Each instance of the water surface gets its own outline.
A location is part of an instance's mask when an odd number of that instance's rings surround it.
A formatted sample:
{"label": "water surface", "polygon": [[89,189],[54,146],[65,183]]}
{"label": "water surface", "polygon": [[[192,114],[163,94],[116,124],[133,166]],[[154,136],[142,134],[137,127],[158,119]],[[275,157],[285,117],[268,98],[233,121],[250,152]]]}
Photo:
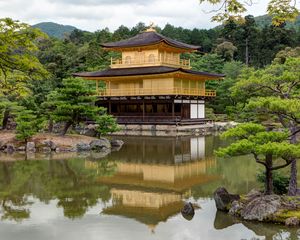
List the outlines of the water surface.
{"label": "water surface", "polygon": [[[245,193],[258,186],[255,174],[261,169],[250,156],[227,159],[216,159],[213,155],[214,149],[225,144],[217,137],[210,136],[206,137],[123,137],[125,144],[121,150],[113,152],[105,157],[101,154],[89,154],[77,156],[73,154],[65,154],[61,156],[36,156],[36,160],[22,160],[22,155],[7,156],[0,154],[0,196],[1,206],[0,235],[3,240],[46,240],[50,239],[79,240],[110,239],[115,240],[165,239],[233,240],[250,239],[300,239],[297,235],[297,229],[290,229],[277,225],[244,222],[217,211],[214,202],[211,198],[213,191],[220,186],[225,186],[230,192]],[[188,222],[179,211],[187,200],[198,206],[193,219]]]}

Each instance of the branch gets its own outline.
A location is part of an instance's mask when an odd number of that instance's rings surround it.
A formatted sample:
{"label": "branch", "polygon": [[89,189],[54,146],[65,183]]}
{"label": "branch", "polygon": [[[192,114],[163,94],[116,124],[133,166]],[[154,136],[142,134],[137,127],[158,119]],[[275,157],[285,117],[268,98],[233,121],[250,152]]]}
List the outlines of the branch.
{"label": "branch", "polygon": [[290,160],[285,163],[285,164],[277,166],[271,168],[271,170],[277,170],[285,167],[291,164],[293,160]]}
{"label": "branch", "polygon": [[251,152],[253,155],[257,163],[259,163],[265,166],[266,166],[266,163],[260,160],[258,156],[255,152]]}

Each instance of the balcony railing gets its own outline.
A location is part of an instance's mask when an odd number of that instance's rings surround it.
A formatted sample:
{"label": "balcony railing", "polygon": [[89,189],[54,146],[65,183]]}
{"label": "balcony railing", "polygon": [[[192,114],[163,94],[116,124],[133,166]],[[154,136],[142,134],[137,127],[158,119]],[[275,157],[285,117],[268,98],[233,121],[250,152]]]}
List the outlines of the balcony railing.
{"label": "balcony railing", "polygon": [[162,59],[156,58],[150,59],[144,58],[146,59],[133,59],[129,60],[119,59],[115,59],[111,58],[111,68],[121,68],[132,67],[151,66],[161,66],[159,65],[174,67],[179,67],[187,69],[191,69],[190,63],[190,59]]}
{"label": "balcony railing", "polygon": [[148,88],[150,89],[144,88],[123,88],[121,89],[108,89],[100,90],[99,93],[100,96],[109,96],[113,97],[114,96],[118,97],[125,96],[146,96],[165,95],[178,95],[195,96],[212,97],[216,96],[216,91],[212,90],[197,89],[189,88]]}

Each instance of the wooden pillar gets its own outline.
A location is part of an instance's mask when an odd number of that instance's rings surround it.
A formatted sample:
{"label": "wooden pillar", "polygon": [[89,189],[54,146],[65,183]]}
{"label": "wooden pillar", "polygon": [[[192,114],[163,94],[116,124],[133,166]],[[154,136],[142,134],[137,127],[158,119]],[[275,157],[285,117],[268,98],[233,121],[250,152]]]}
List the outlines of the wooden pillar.
{"label": "wooden pillar", "polygon": [[111,100],[109,100],[109,104],[108,113],[111,114]]}
{"label": "wooden pillar", "polygon": [[143,97],[142,111],[143,109],[142,118],[144,122],[145,112],[145,102]]}
{"label": "wooden pillar", "polygon": [[175,101],[173,98],[172,103],[172,116],[174,120],[175,112],[175,105],[174,101]]}

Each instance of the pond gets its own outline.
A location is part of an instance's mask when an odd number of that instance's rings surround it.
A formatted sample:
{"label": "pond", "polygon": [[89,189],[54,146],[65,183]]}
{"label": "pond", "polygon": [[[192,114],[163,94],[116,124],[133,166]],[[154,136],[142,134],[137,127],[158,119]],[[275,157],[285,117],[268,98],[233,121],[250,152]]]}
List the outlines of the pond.
{"label": "pond", "polygon": [[[256,173],[260,170],[257,164],[248,156],[228,159],[218,159],[213,156],[213,150],[225,144],[216,135],[206,137],[123,137],[125,144],[119,151],[115,151],[104,157],[96,154],[80,155],[65,154],[45,157],[37,156],[35,160],[19,160],[21,156],[0,155],[0,192],[1,210],[0,231],[1,239],[10,240],[46,240],[50,239],[79,240],[120,239],[124,240],[169,239],[231,240],[278,239],[300,239],[297,235],[297,229],[288,229],[283,226],[240,221],[216,210],[212,194],[217,187],[224,186],[232,193],[246,193],[259,185],[256,181]],[[197,206],[193,220],[186,220],[180,213],[183,203],[188,201]]]}

